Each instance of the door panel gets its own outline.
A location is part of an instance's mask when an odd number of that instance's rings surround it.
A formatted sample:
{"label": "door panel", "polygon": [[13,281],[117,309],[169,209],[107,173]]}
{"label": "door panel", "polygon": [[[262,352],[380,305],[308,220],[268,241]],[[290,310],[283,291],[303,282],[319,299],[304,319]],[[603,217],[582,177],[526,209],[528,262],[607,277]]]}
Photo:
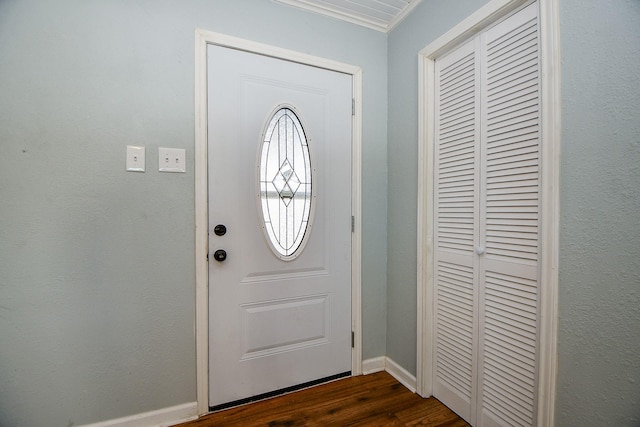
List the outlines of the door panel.
{"label": "door panel", "polygon": [[480,426],[507,425],[536,425],[536,405],[539,286],[538,281],[540,194],[540,118],[539,47],[537,4],[531,4],[485,32],[481,44],[486,63],[486,71],[483,75],[483,161],[481,234],[486,252],[481,259],[481,312],[480,331],[482,339],[479,354],[480,407],[478,417]]}
{"label": "door panel", "polygon": [[436,288],[435,297],[435,373],[434,394],[463,418],[469,420],[473,418],[476,400],[477,314],[477,258],[474,252],[478,238],[476,223],[479,208],[476,195],[479,183],[478,152],[477,142],[480,134],[478,88],[476,84],[479,74],[478,59],[475,50],[477,45],[472,41],[462,46],[436,62],[436,74],[438,81],[436,89],[437,111],[435,149],[436,162],[435,185],[436,192],[435,265]]}
{"label": "door panel", "polygon": [[[208,157],[209,203],[210,405],[215,406],[349,371],[351,364],[351,76],[336,72],[218,46],[208,46]],[[312,166],[313,215],[303,250],[294,260],[283,260],[272,251],[263,228],[258,171],[258,163],[264,129],[272,114],[280,104],[294,107],[307,136]],[[226,250],[227,259],[221,262],[215,261],[212,254],[219,249]],[[228,231],[220,237],[212,231],[217,224],[224,224]]]}

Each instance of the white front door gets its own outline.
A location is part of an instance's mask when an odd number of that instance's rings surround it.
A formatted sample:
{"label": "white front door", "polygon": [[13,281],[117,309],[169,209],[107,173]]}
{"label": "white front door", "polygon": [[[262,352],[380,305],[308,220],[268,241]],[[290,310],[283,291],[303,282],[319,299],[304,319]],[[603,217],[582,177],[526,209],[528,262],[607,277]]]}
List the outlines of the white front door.
{"label": "white front door", "polygon": [[209,209],[209,404],[216,407],[321,379],[347,373],[351,370],[351,195],[352,76],[346,74],[211,44],[208,48],[208,155]]}

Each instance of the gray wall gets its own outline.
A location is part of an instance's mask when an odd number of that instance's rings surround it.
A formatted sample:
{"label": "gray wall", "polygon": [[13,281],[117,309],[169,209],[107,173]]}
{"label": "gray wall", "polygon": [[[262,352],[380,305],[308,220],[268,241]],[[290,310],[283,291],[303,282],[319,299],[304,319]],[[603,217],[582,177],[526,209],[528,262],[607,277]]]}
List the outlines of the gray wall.
{"label": "gray wall", "polygon": [[[640,17],[640,3],[636,0],[601,1],[561,0],[562,102],[561,225],[560,229],[559,340],[556,426],[637,426],[640,422],[640,227]],[[426,1],[389,36],[389,210],[388,314],[387,354],[411,372],[415,372],[415,314],[406,308],[415,306],[415,267],[417,140],[417,52],[483,4],[484,0],[447,2]]]}
{"label": "gray wall", "polygon": [[640,2],[636,0],[599,1],[561,0],[562,96],[562,121],[559,328],[559,362],[557,392],[557,426],[640,426],[640,53]]}
{"label": "gray wall", "polygon": [[[363,254],[364,358],[385,355],[386,311],[387,104],[386,35],[263,0],[95,1],[0,0],[0,309],[0,426],[67,426],[106,420],[195,401],[194,280],[194,186],[193,163],[194,133],[194,31],[196,27],[242,37],[361,66],[364,71],[363,202]],[[162,174],[157,171],[157,148],[161,146],[187,149],[187,174]],[[147,150],[147,172],[143,174],[124,172],[125,145],[145,145]]]}

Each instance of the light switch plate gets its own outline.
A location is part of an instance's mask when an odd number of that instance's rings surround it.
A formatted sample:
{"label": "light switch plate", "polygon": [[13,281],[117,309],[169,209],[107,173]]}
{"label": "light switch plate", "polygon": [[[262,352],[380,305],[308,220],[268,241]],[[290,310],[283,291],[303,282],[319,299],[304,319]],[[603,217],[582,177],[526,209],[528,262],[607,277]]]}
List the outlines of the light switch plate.
{"label": "light switch plate", "polygon": [[126,163],[126,171],[141,172],[145,172],[145,147],[135,146],[127,146]]}
{"label": "light switch plate", "polygon": [[185,161],[186,153],[186,149],[165,148],[159,147],[159,172],[173,172],[182,173],[186,172]]}

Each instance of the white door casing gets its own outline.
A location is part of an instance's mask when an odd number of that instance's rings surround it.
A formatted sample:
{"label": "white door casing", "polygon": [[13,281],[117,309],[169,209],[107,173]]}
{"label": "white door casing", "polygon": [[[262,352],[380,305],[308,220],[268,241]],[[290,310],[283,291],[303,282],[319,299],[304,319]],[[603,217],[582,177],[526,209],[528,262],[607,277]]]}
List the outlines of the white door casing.
{"label": "white door casing", "polygon": [[[507,232],[502,225],[487,223],[487,186],[481,199],[459,200],[442,206],[453,213],[467,208],[477,223],[467,238],[457,231],[446,227],[440,231],[446,245],[452,243],[453,252],[444,261],[457,263],[455,270],[447,271],[434,264],[443,252],[435,248],[439,233],[433,228],[438,222],[435,207],[440,203],[455,200],[436,198],[442,192],[429,184],[437,185],[437,168],[432,162],[437,157],[436,146],[437,77],[438,60],[457,50],[445,59],[451,63],[467,58],[467,76],[477,82],[483,81],[482,90],[495,85],[496,79],[490,76],[490,86],[483,72],[474,72],[473,67],[488,58],[481,45],[491,39],[493,33],[486,33],[460,48],[461,43],[526,3],[522,1],[493,1],[420,52],[420,145],[418,237],[418,392],[424,396],[438,394],[450,395],[464,417],[489,426],[493,421],[483,406],[487,397],[471,398],[468,391],[491,387],[505,378],[489,377],[496,373],[496,357],[503,358],[502,352],[493,356],[489,353],[502,345],[494,338],[517,332],[507,342],[507,352],[510,345],[525,347],[522,336],[533,334],[529,339],[538,344],[531,357],[539,356],[537,382],[529,383],[524,389],[535,389],[533,400],[538,413],[527,417],[537,421],[537,425],[552,425],[555,379],[557,259],[558,131],[558,76],[554,65],[557,61],[557,4],[553,1],[541,0],[528,9],[539,7],[540,25],[540,104],[538,120],[542,125],[540,136],[543,148],[538,160],[526,154],[531,151],[522,143],[513,147],[514,163],[527,167],[527,162],[539,162],[541,199],[522,193],[513,197],[500,194],[504,189],[492,188],[489,203],[491,221],[500,216],[501,206],[510,206],[509,216],[536,216],[535,206],[539,206],[539,243],[532,246],[532,253],[538,250],[541,256],[527,254],[529,243],[514,249],[524,257],[510,267],[495,255],[505,248],[520,244],[515,237],[530,241],[530,231],[523,227]],[[448,339],[455,347],[445,343],[444,353],[458,346],[456,351],[460,357],[450,368],[456,368],[455,375],[463,371],[468,373],[467,379],[452,378],[453,383],[468,384],[457,392],[443,390],[436,371],[437,355],[432,353],[447,321],[437,326],[435,315],[439,308],[435,305],[439,297],[435,283],[443,276],[455,277],[459,285],[462,277],[467,277],[469,286],[465,293],[451,287],[447,311],[456,318],[461,302],[468,301],[469,319],[457,325]],[[537,310],[539,335],[535,337],[535,326],[507,325],[505,329],[500,326],[505,294],[496,294],[508,284],[496,269],[511,273],[521,285],[537,275],[538,289],[531,300],[525,291],[511,291],[506,297],[519,308]],[[487,174],[500,174],[504,168],[495,148],[487,164],[485,147],[477,154],[474,168],[479,168],[478,159],[484,159],[478,172],[468,176],[469,189],[460,189],[462,196],[469,190],[479,192],[486,184]],[[464,115],[477,130],[475,138],[490,139],[491,117],[481,114],[480,103],[487,109],[486,94],[480,95],[475,91],[476,113]],[[463,128],[457,115],[453,120],[447,119],[448,132],[454,134]],[[525,81],[532,73],[523,68],[515,70],[514,84]],[[529,116],[499,124],[508,125],[532,118],[536,109],[533,105],[523,112]],[[511,387],[525,378],[516,368],[508,373],[513,375]],[[464,169],[455,163],[449,163],[455,175]],[[469,252],[462,247],[467,240],[472,245]],[[470,352],[465,358],[460,351],[468,347]],[[466,344],[460,344],[463,336],[471,336]],[[467,332],[460,330],[461,325],[468,325]],[[471,285],[478,282],[484,284],[478,288]],[[509,32],[504,27],[494,31]],[[494,234],[486,240],[487,231]],[[482,338],[489,336],[490,345]],[[532,332],[522,332],[533,326]],[[487,307],[487,296],[492,299]],[[515,388],[523,390],[518,383]]]}
{"label": "white door casing", "polygon": [[[360,114],[361,70],[356,67],[223,35],[197,30],[196,35],[196,256],[196,305],[198,388],[198,413],[207,413],[210,402],[214,404],[243,397],[233,390],[226,396],[217,396],[217,387],[209,381],[209,368],[214,376],[226,371],[247,389],[250,395],[271,391],[260,387],[255,372],[261,372],[277,389],[323,376],[323,372],[351,370],[353,375],[361,373],[360,305]],[[311,236],[301,255],[293,261],[282,261],[272,253],[259,226],[260,201],[254,196],[249,201],[227,186],[218,187],[214,184],[229,176],[255,196],[257,187],[255,168],[263,125],[278,103],[296,107],[304,126],[308,128],[312,155],[322,168],[329,165],[312,144],[322,140],[324,118],[314,122],[313,116],[324,108],[323,90],[310,83],[325,72],[343,82],[342,113],[347,110],[347,136],[340,146],[347,160],[346,171],[331,181],[331,174],[318,170],[317,190],[341,190],[322,195]],[[207,133],[214,137],[223,127],[224,117],[237,112],[238,104],[225,112],[221,103],[217,112],[208,114],[211,123],[207,123],[207,99],[204,95],[207,79],[212,86],[212,64],[206,60],[209,49],[258,61],[241,71],[244,88],[238,93],[238,81],[231,83],[232,89],[227,101],[237,98],[248,111],[235,117],[241,122],[253,114],[251,127],[248,121],[227,129],[244,141],[253,138],[250,158],[221,175],[211,171],[215,154],[211,153],[207,166]],[[320,329],[311,322],[290,324],[288,337],[273,328],[261,328],[264,320],[277,312],[268,308],[278,307],[295,316],[305,311],[311,318],[332,320],[336,311],[346,314],[341,331],[326,321]],[[243,309],[232,309],[236,325],[229,325],[218,316],[233,304],[224,304],[214,311],[204,303],[209,296],[208,281],[214,287],[226,281],[234,282],[229,295],[216,293],[220,288],[210,290],[213,300],[237,298]],[[340,194],[347,205],[334,212],[347,215],[339,227],[325,229],[323,216],[331,217],[334,213],[324,205],[329,196]],[[243,379],[241,370],[219,359],[221,343],[236,345],[232,352],[242,351],[240,365],[250,366]],[[279,78],[278,73],[265,76],[248,76],[264,67],[265,63],[294,67],[293,76]],[[351,258],[340,271],[337,258],[327,261],[326,245],[341,233],[341,250],[336,251],[341,260]],[[314,286],[336,273],[348,284],[346,289],[322,290]],[[207,241],[206,230],[228,221],[228,235]],[[327,346],[335,337],[343,355],[337,358],[321,352],[314,356],[314,352]],[[256,271],[228,275],[228,271],[245,264],[243,258],[259,262]],[[207,270],[206,255],[224,246],[229,258],[221,263],[212,260]],[[240,153],[244,149],[221,144],[213,147],[213,151],[230,150],[223,157]],[[277,282],[279,289],[294,293],[274,295],[262,285]],[[241,204],[226,212],[214,199]],[[256,95],[268,97],[279,91],[286,96],[255,103]],[[209,334],[227,335],[209,350]],[[340,368],[315,369],[324,358]],[[343,292],[349,305],[340,307],[334,292]],[[297,79],[305,70],[318,74],[306,82]],[[273,354],[279,354],[287,368],[273,366]],[[307,363],[293,360],[294,348],[300,351]],[[251,164],[251,173],[240,175],[234,168],[246,168]],[[238,65],[242,60],[236,56],[221,62]],[[296,99],[296,93],[305,93],[311,104]],[[233,243],[233,233],[242,233],[241,243]],[[354,349],[350,349],[352,329],[354,333]],[[268,339],[281,340],[275,347]],[[245,331],[229,332],[236,326]],[[214,195],[207,206],[208,192]],[[246,325],[254,325],[253,331],[247,330]],[[351,231],[352,214],[355,220]],[[209,329],[208,318],[213,326]]]}

